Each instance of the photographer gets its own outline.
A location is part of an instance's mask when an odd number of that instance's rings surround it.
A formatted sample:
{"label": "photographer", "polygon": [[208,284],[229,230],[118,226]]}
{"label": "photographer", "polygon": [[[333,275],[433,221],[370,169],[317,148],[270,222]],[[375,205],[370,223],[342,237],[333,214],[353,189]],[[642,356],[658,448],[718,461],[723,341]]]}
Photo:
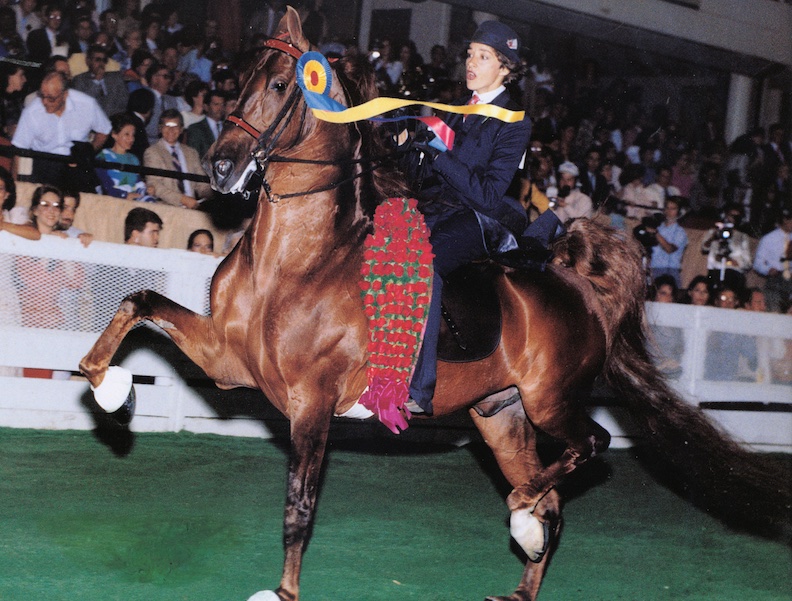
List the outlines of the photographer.
{"label": "photographer", "polygon": [[702,244],[702,253],[708,255],[707,262],[708,276],[711,282],[712,287],[717,288],[725,286],[736,287],[741,291],[745,286],[745,274],[752,266],[748,236],[737,229],[743,216],[743,208],[738,205],[728,205],[724,212],[722,222],[716,223],[716,227],[709,231]]}
{"label": "photographer", "polygon": [[651,247],[650,253],[651,257],[650,263],[652,279],[654,280],[663,275],[668,275],[674,278],[677,286],[681,286],[681,268],[683,253],[689,241],[684,229],[677,222],[680,210],[680,197],[672,196],[666,199],[663,211],[664,218],[662,223],[656,228],[647,223],[646,232],[654,237],[655,242]]}
{"label": "photographer", "polygon": [[591,198],[581,192],[577,186],[577,180],[579,173],[578,167],[574,163],[564,162],[558,167],[558,189],[555,198],[551,192],[551,188],[548,188],[548,197],[550,201],[550,207],[562,223],[572,219],[583,217],[590,218],[594,212]]}

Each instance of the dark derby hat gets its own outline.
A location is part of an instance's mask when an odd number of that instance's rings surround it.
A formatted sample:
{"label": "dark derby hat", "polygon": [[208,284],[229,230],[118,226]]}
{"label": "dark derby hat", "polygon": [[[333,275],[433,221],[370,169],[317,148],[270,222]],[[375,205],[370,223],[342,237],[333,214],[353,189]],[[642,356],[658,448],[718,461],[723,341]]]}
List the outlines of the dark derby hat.
{"label": "dark derby hat", "polygon": [[484,21],[478,28],[470,41],[487,45],[495,49],[514,62],[519,62],[520,41],[515,31],[508,26],[498,21]]}

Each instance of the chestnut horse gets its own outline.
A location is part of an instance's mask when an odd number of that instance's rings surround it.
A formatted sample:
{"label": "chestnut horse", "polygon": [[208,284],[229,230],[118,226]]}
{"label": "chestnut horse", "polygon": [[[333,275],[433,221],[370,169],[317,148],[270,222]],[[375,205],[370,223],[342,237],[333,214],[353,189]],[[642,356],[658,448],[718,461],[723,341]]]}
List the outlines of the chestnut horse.
{"label": "chestnut horse", "polygon": [[[371,232],[373,209],[383,198],[406,194],[398,172],[374,162],[383,152],[375,127],[367,122],[341,126],[316,119],[307,108],[295,81],[295,60],[311,46],[303,36],[297,13],[290,8],[280,24],[280,33],[248,73],[238,107],[204,161],[216,189],[223,193],[243,188],[252,170],[260,170],[264,179],[255,217],[237,246],[218,268],[211,285],[211,316],[200,316],[149,290],[129,295],[79,367],[94,388],[101,388],[113,356],[124,336],[136,323],[147,319],[162,328],[221,388],[246,387],[260,389],[290,421],[291,446],[284,520],[285,559],[281,582],[275,590],[255,593],[251,600],[297,601],[303,554],[315,511],[320,474],[331,419],[352,409],[365,390],[368,328],[358,285],[365,237]],[[504,322],[509,324],[495,353],[474,363],[439,363],[434,416],[467,409],[513,489],[506,502],[511,512],[511,533],[529,558],[515,593],[489,599],[529,601],[536,598],[550,555],[559,540],[561,508],[556,486],[565,475],[608,447],[609,434],[589,418],[582,403],[595,378],[602,373],[662,449],[669,449],[669,460],[733,504],[740,490],[753,492],[753,511],[758,497],[777,507],[779,489],[745,450],[721,436],[695,409],[676,397],[649,362],[642,333],[643,291],[640,249],[609,230],[584,221],[572,225],[567,236],[556,245],[554,262],[543,272],[523,273],[500,269],[495,278]],[[331,96],[345,106],[362,103],[374,96],[373,76],[366,62],[349,58],[334,62]],[[479,402],[514,385],[522,399],[485,418],[472,408]],[[540,461],[536,449],[537,429],[563,442],[566,450],[547,466]]]}

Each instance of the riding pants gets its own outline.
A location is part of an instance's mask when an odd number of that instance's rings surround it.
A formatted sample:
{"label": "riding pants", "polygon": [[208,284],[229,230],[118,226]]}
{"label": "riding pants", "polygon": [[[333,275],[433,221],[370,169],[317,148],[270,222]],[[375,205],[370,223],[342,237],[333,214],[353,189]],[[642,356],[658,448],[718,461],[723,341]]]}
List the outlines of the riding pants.
{"label": "riding pants", "polygon": [[434,272],[431,301],[422,346],[410,386],[410,396],[426,413],[431,413],[437,373],[437,353],[439,333],[442,316],[442,299],[443,279],[452,273],[457,268],[474,261],[486,258],[488,255],[481,227],[476,215],[471,209],[438,219],[435,223],[431,223],[431,218],[427,219],[431,232],[430,239],[434,256]]}

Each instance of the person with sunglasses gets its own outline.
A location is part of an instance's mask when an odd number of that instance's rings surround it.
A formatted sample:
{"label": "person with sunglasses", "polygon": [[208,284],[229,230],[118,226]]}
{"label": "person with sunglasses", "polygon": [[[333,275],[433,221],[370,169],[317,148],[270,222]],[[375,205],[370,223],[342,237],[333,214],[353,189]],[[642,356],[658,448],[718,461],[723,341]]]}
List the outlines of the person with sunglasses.
{"label": "person with sunglasses", "polygon": [[146,74],[146,80],[148,83],[148,88],[155,94],[155,101],[150,120],[147,125],[146,130],[150,145],[154,144],[159,140],[160,132],[160,118],[163,112],[170,109],[180,109],[178,99],[174,96],[169,94],[174,78],[172,71],[162,63],[156,62],[149,68]]}
{"label": "person with sunglasses", "polygon": [[122,73],[118,72],[108,72],[106,68],[109,55],[108,49],[99,45],[94,45],[89,48],[86,57],[86,62],[88,66],[88,71],[73,78],[72,85],[74,89],[85,93],[95,99],[108,117],[125,112],[129,95]]}
{"label": "person with sunglasses", "polygon": [[[12,140],[13,145],[20,148],[68,156],[76,156],[74,150],[84,146],[88,148],[91,157],[103,146],[111,130],[110,121],[95,99],[80,91],[68,88],[68,81],[62,73],[55,71],[46,74],[40,86],[38,96],[22,113]],[[88,178],[83,165],[74,167],[65,162],[36,158],[33,162],[32,173],[24,178],[30,181],[83,191],[94,191],[89,185],[93,178],[92,168]]]}

